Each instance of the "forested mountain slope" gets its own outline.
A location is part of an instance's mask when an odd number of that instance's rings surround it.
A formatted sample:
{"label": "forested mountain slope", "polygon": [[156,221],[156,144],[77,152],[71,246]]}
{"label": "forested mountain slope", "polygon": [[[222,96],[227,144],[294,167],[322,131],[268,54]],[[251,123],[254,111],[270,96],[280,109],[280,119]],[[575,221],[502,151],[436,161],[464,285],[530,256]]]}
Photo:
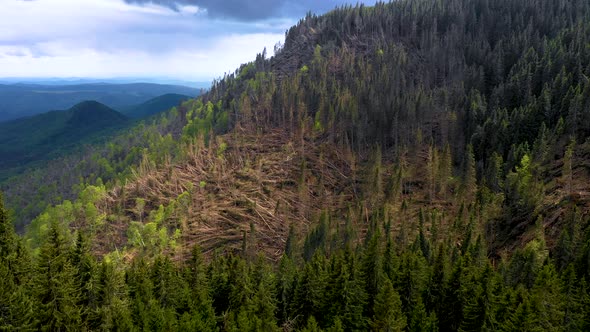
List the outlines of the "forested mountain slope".
{"label": "forested mountain slope", "polygon": [[86,101],[75,105],[70,109],[62,111],[54,111],[16,120],[0,123],[0,180],[6,179],[5,174],[9,174],[19,168],[36,161],[51,159],[81,143],[90,141],[106,131],[124,127],[128,122],[128,118],[103,104],[93,101]]}
{"label": "forested mountain slope", "polygon": [[[264,331],[283,330],[320,331],[390,330],[429,331],[583,331],[590,328],[590,297],[586,280],[590,279],[590,79],[590,3],[579,0],[447,0],[409,0],[338,9],[323,16],[309,15],[287,32],[285,44],[268,60],[264,51],[257,59],[215,82],[210,91],[99,149],[100,164],[81,157],[83,165],[95,165],[84,184],[77,186],[77,199],[48,208],[31,223],[23,240],[17,239],[3,221],[1,249],[12,254],[0,261],[10,283],[3,290],[12,296],[1,324],[99,329]],[[38,285],[31,291],[26,276],[32,266],[36,280],[69,280],[61,285]],[[39,317],[14,314],[40,307]],[[50,298],[60,298],[60,309],[52,310]]]}
{"label": "forested mountain slope", "polygon": [[164,111],[172,108],[191,98],[190,96],[180,94],[168,93],[149,100],[139,105],[134,105],[134,106],[124,110],[122,110],[122,113],[129,117],[137,119],[149,117]]}
{"label": "forested mountain slope", "polygon": [[0,122],[26,117],[54,110],[68,109],[84,100],[95,100],[116,109],[134,106],[164,94],[175,93],[193,96],[199,95],[201,89],[183,86],[146,83],[133,83],[121,84],[99,83],[69,84],[61,82],[65,85],[47,83],[45,84],[22,83],[10,84],[0,84]]}

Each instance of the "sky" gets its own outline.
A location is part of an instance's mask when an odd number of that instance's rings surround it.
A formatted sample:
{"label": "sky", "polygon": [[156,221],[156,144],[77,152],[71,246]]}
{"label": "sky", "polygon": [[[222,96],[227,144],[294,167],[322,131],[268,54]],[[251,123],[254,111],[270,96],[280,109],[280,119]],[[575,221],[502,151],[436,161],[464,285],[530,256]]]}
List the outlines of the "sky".
{"label": "sky", "polygon": [[[320,14],[340,5],[352,2],[348,0],[0,0],[0,77],[34,78],[122,78],[126,77],[167,78],[197,81],[208,81],[233,71],[241,64],[252,60],[266,47],[270,55],[276,43],[284,41],[285,31],[309,11]],[[374,4],[375,0],[367,0],[365,4]]]}

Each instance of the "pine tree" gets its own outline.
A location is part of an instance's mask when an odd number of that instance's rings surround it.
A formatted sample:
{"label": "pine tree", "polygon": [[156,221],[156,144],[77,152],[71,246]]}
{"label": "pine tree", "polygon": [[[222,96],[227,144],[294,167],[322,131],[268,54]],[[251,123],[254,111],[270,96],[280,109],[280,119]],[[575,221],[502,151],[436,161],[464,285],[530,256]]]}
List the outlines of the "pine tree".
{"label": "pine tree", "polygon": [[562,275],[563,294],[565,303],[563,307],[564,311],[563,322],[563,327],[565,331],[584,331],[584,307],[583,300],[584,296],[588,296],[584,289],[580,288],[578,283],[573,265],[569,265]]}
{"label": "pine tree", "polygon": [[428,188],[428,198],[431,202],[435,199],[437,183],[439,182],[439,161],[437,149],[432,146],[429,146],[427,155],[426,172],[426,176]]}
{"label": "pine tree", "polygon": [[210,291],[206,268],[199,246],[194,246],[191,253],[191,257],[187,263],[184,273],[184,278],[190,291],[189,302],[190,311],[186,314],[188,315],[181,320],[181,330],[185,326],[189,326],[194,327],[194,330],[213,331],[217,330],[215,313],[210,295]]}
{"label": "pine tree", "polygon": [[525,298],[523,302],[519,304],[515,311],[511,314],[509,318],[502,326],[501,330],[508,332],[533,331],[535,327],[535,323],[533,320],[533,313],[528,298]]}
{"label": "pine tree", "polygon": [[325,292],[326,296],[326,300],[324,304],[324,309],[325,315],[320,319],[320,323],[324,322],[326,326],[332,326],[336,321],[337,317],[344,329],[349,330],[362,330],[366,328],[363,312],[365,307],[367,298],[356,259],[353,253],[345,252],[334,255],[330,264],[330,270]]}
{"label": "pine tree", "polygon": [[117,270],[116,264],[103,261],[97,268],[96,277],[96,294],[95,307],[93,311],[89,313],[90,320],[89,323],[91,329],[104,331],[109,330],[127,330],[132,329],[133,325],[130,312],[127,294],[121,272]]}
{"label": "pine tree", "polygon": [[228,297],[229,303],[229,307],[232,311],[237,312],[250,306],[253,293],[254,292],[252,283],[246,262],[241,258],[234,256],[230,256],[228,260],[228,280],[229,292]]}
{"label": "pine tree", "polygon": [[285,254],[281,259],[278,270],[277,283],[277,295],[278,301],[277,305],[278,309],[277,313],[279,324],[283,324],[290,318],[289,316],[291,304],[293,300],[295,287],[295,283],[297,279],[297,270],[295,264]]}
{"label": "pine tree", "polygon": [[572,138],[566,148],[563,160],[562,180],[564,184],[565,192],[570,196],[573,192],[573,160],[574,150],[576,143],[575,139]]}
{"label": "pine tree", "polygon": [[95,272],[95,263],[93,257],[90,255],[88,242],[85,236],[80,232],[78,232],[76,243],[71,256],[72,263],[76,270],[76,286],[80,291],[80,296],[78,304],[82,311],[81,313],[84,322],[88,320],[89,308],[96,305],[94,297],[94,283],[93,276]]}
{"label": "pine tree", "polygon": [[314,316],[310,316],[304,329],[301,330],[301,332],[320,332],[322,331],[319,326]]}
{"label": "pine tree", "polygon": [[481,331],[483,325],[485,321],[486,309],[487,309],[484,303],[484,292],[481,285],[472,285],[473,290],[467,294],[465,299],[462,311],[463,311],[463,317],[459,329],[460,332],[473,331]]}
{"label": "pine tree", "polygon": [[15,233],[14,228],[8,217],[8,212],[4,208],[4,204],[2,195],[0,192],[0,258],[4,259],[8,259],[15,253],[17,244],[17,238]]}
{"label": "pine tree", "polygon": [[276,285],[273,274],[270,267],[266,263],[263,257],[259,257],[258,261],[254,267],[254,274],[253,279],[255,291],[250,305],[249,310],[256,318],[258,320],[256,329],[262,331],[274,331],[278,330],[276,323],[276,315],[277,307],[275,290],[274,286]]}
{"label": "pine tree", "polygon": [[291,317],[298,317],[298,322],[305,322],[313,315],[323,311],[325,307],[327,299],[325,294],[327,283],[327,277],[325,269],[325,259],[322,255],[316,254],[303,268],[295,287],[293,301],[291,304]]}
{"label": "pine tree", "polygon": [[410,321],[408,327],[408,331],[413,332],[434,332],[438,331],[436,315],[434,313],[428,314],[424,305],[420,297],[413,306],[412,310],[410,314]]}
{"label": "pine tree", "polygon": [[149,329],[152,324],[152,320],[158,318],[160,314],[159,306],[154,298],[153,291],[153,284],[150,277],[151,273],[149,266],[144,258],[140,257],[132,262],[131,266],[127,269],[125,279],[129,291],[130,307],[131,313],[134,324],[138,329]]}
{"label": "pine tree", "polygon": [[327,332],[344,332],[345,330],[339,317],[336,317],[332,326],[325,331]]}
{"label": "pine tree", "polygon": [[404,330],[407,324],[405,316],[402,311],[402,304],[399,295],[395,290],[390,280],[386,279],[382,284],[381,289],[375,300],[374,309],[374,315],[371,322],[371,326],[374,331],[384,331],[391,332],[396,331],[400,332]]}
{"label": "pine tree", "polygon": [[428,298],[426,298],[426,303],[427,307],[432,308],[436,314],[440,316],[443,310],[444,303],[443,298],[445,294],[445,288],[448,266],[449,265],[446,251],[446,247],[444,244],[440,244],[432,266],[432,274],[429,282],[428,291]]}
{"label": "pine tree", "polygon": [[464,165],[464,174],[462,190],[464,197],[468,200],[474,199],[477,191],[476,165],[473,148],[470,144],[469,146],[468,144],[465,156]]}
{"label": "pine tree", "polygon": [[545,331],[560,331],[564,316],[564,300],[562,292],[561,282],[552,264],[545,266],[540,272],[531,291],[531,307],[533,311],[532,319],[533,318],[534,325]]}
{"label": "pine tree", "polygon": [[293,258],[293,256],[295,249],[296,244],[295,231],[295,227],[293,223],[289,226],[289,231],[285,246],[285,255],[290,258]]}
{"label": "pine tree", "polygon": [[40,306],[38,307],[39,326],[41,330],[51,331],[80,330],[82,326],[82,308],[78,305],[81,297],[79,286],[76,282],[77,269],[73,264],[70,257],[70,249],[68,237],[65,230],[57,222],[53,220],[48,231],[47,238],[41,247],[39,257],[37,261],[37,271],[35,283],[35,293]]}
{"label": "pine tree", "polygon": [[189,286],[185,279],[183,279],[179,270],[168,256],[157,256],[154,261],[152,268],[152,273],[151,277],[154,286],[153,291],[155,297],[159,302],[161,307],[167,309],[175,309],[179,311],[188,311],[190,307],[189,300],[191,293]]}
{"label": "pine tree", "polygon": [[393,240],[389,236],[388,238],[383,257],[383,269],[385,276],[391,280],[395,280],[398,270],[399,263],[399,259],[395,251]]}
{"label": "pine tree", "polygon": [[587,283],[585,279],[582,279],[580,283],[580,297],[581,315],[582,319],[579,323],[578,327],[583,331],[588,331],[590,328],[590,295]]}
{"label": "pine tree", "polygon": [[447,143],[444,147],[440,160],[438,170],[438,179],[440,183],[438,191],[443,199],[447,193],[449,189],[449,185],[452,179],[453,174],[453,170],[452,163],[453,163],[450,145]]}
{"label": "pine tree", "polygon": [[0,294],[0,331],[33,331],[37,322],[37,314],[34,301],[30,296],[26,288],[15,284],[10,271],[6,265],[0,264]]}
{"label": "pine tree", "polygon": [[419,214],[419,230],[418,239],[417,241],[421,250],[422,254],[426,260],[430,262],[432,258],[431,246],[429,241],[425,234],[424,223],[424,214],[422,209],[420,209]]}
{"label": "pine tree", "polygon": [[555,254],[554,252],[556,266],[560,271],[564,269],[573,261],[574,257],[573,246],[571,238],[567,229],[564,229],[560,235],[557,245],[555,249]]}
{"label": "pine tree", "polygon": [[369,201],[374,202],[378,201],[382,197],[383,193],[383,175],[382,156],[381,147],[378,143],[374,149],[371,158],[370,166],[367,173],[366,185],[365,194]]}
{"label": "pine tree", "polygon": [[367,300],[367,309],[366,316],[372,318],[375,299],[379,291],[379,286],[383,279],[383,268],[381,247],[380,232],[377,231],[371,238],[368,243],[363,256],[362,267],[362,273],[364,281],[364,285],[365,291],[368,297]]}
{"label": "pine tree", "polygon": [[31,271],[29,267],[29,259],[19,239],[15,233],[7,212],[4,208],[1,192],[0,194],[0,330],[32,330],[35,323],[35,318],[34,303],[29,294],[30,283],[27,281],[31,276]]}
{"label": "pine tree", "polygon": [[463,319],[463,306],[461,293],[462,285],[463,267],[464,269],[463,256],[455,262],[453,269],[445,286],[443,299],[442,301],[443,305],[440,316],[439,326],[441,331],[454,331],[458,330],[460,324]]}

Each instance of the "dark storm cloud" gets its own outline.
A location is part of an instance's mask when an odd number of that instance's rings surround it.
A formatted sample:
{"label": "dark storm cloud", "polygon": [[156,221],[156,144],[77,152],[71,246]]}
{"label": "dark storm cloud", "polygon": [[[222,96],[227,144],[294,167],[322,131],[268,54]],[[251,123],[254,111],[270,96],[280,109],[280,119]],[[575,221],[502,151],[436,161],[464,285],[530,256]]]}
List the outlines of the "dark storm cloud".
{"label": "dark storm cloud", "polygon": [[[150,3],[165,6],[174,10],[179,10],[179,6],[193,5],[207,10],[209,16],[214,18],[231,19],[246,21],[253,21],[279,17],[302,17],[308,10],[317,13],[322,13],[347,2],[346,0],[123,0],[131,4],[145,4]],[[374,3],[374,0],[368,1]]]}

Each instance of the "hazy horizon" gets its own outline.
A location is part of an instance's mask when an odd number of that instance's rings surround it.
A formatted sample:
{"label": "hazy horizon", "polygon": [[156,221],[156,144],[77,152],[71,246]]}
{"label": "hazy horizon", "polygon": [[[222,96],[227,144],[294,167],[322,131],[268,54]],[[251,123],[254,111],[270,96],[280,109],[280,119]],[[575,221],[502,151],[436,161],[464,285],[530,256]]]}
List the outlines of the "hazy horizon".
{"label": "hazy horizon", "polygon": [[0,84],[10,85],[19,84],[59,85],[97,84],[103,83],[106,84],[122,84],[145,83],[167,85],[182,85],[200,88],[208,88],[212,83],[212,81],[204,81],[192,80],[170,77],[0,77]]}

